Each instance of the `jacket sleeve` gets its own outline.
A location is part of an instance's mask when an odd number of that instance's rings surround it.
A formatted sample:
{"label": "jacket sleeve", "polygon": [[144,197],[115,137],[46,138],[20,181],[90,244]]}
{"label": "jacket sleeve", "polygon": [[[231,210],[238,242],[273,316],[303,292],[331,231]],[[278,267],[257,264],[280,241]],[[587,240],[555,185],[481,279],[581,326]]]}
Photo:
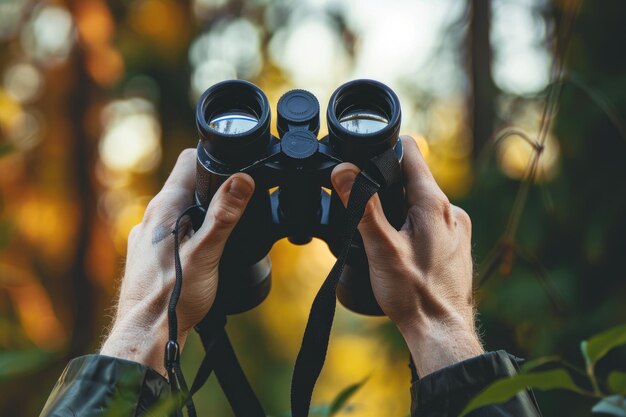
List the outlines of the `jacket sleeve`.
{"label": "jacket sleeve", "polygon": [[[419,380],[415,376],[411,389],[411,417],[457,417],[471,399],[495,380],[515,375],[518,369],[517,363],[519,359],[502,351],[487,353],[441,369]],[[469,413],[467,417],[540,417],[541,415],[532,391],[528,390],[521,392],[504,404],[486,406]]]}
{"label": "jacket sleeve", "polygon": [[66,367],[52,391],[39,417],[85,417],[111,415],[122,417],[134,417],[140,415],[151,415],[146,413],[153,405],[170,395],[170,388],[165,378],[150,368],[135,362],[101,355],[87,355],[72,360]]}

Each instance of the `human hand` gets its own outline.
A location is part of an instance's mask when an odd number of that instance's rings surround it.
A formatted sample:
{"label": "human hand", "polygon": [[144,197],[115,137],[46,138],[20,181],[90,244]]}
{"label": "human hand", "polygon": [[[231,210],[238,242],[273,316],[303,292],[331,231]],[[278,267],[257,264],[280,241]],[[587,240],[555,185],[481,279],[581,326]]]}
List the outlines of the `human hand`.
{"label": "human hand", "polygon": [[[359,227],[368,260],[371,284],[376,299],[385,314],[395,323],[405,339],[413,357],[418,374],[422,377],[444,367],[483,353],[483,349],[475,330],[472,289],[473,269],[471,254],[471,220],[465,211],[451,204],[434,179],[413,139],[405,136],[402,140],[404,151],[403,169],[407,207],[407,218],[401,230],[397,231],[387,221],[377,194],[370,199]],[[342,201],[346,206],[356,175],[360,172],[355,165],[344,163],[335,167],[330,178]]]}
{"label": "human hand", "polygon": [[[142,222],[133,228],[129,234],[126,267],[120,290],[116,316],[109,335],[101,348],[101,354],[140,362],[153,368],[164,375],[163,350],[168,337],[167,306],[175,280],[174,257],[174,237],[172,233],[176,220],[183,210],[193,204],[196,168],[196,149],[186,149],[181,153],[173,170],[162,189],[149,203]],[[177,308],[180,347],[182,348],[189,330],[207,314],[213,304],[217,290],[219,262],[227,239],[243,213],[254,188],[254,182],[250,176],[240,173],[232,176],[224,182],[212,199],[202,226],[194,234],[189,226],[189,233],[181,232],[180,254],[184,272],[184,277],[180,299]]]}

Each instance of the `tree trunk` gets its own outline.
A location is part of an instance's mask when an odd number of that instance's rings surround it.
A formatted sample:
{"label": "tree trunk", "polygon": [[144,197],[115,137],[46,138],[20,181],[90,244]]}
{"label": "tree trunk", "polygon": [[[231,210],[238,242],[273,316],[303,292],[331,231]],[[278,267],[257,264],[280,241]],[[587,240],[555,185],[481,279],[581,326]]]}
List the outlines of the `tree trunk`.
{"label": "tree trunk", "polygon": [[493,82],[491,71],[492,53],[490,39],[491,9],[491,0],[472,0],[468,2],[469,12],[469,29],[467,37],[469,91],[468,98],[468,110],[473,139],[473,155],[476,159],[493,132],[495,118],[494,103],[496,88]]}

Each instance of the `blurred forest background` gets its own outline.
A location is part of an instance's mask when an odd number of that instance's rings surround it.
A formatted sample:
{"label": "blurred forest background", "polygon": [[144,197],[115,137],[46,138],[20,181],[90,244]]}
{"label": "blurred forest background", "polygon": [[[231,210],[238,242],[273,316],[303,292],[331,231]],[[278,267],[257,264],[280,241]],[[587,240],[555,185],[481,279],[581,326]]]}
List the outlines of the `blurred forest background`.
{"label": "blurred forest background", "polygon": [[[129,229],[141,220],[146,203],[158,191],[182,149],[195,146],[194,106],[202,91],[217,81],[232,78],[248,79],[264,89],[273,105],[289,88],[307,88],[319,97],[323,115],[332,90],[347,80],[362,77],[378,79],[397,91],[403,107],[402,133],[414,135],[440,185],[473,218],[480,321],[487,350],[503,349],[527,358],[556,353],[582,367],[578,341],[626,320],[626,187],[626,2],[619,0],[584,1],[554,0],[305,0],[60,0],[56,1],[0,0],[0,392],[1,416],[36,416],[68,359],[97,350],[111,318],[111,307],[121,275]],[[258,309],[230,318],[228,330],[245,369],[269,414],[282,417],[289,409],[289,382],[311,302],[335,259],[321,241],[300,248],[280,240],[271,251],[274,273],[272,294]],[[343,387],[372,375],[341,415],[405,417],[409,409],[408,353],[402,340],[388,319],[359,317],[340,306],[331,341],[328,359],[314,395],[314,404],[328,403]],[[537,393],[545,415],[589,416],[593,400],[562,392]],[[197,396],[200,415],[233,415],[214,379]],[[189,379],[202,358],[200,343],[192,337],[182,358]],[[601,378],[608,369],[626,369],[626,351],[617,349],[597,366]]]}

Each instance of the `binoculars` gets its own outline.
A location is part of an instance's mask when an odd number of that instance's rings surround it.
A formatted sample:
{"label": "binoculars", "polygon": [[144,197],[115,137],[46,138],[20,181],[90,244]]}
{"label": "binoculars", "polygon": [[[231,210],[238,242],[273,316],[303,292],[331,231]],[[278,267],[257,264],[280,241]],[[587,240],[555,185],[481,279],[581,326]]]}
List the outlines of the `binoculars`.
{"label": "binoculars", "polygon": [[[249,310],[260,304],[268,295],[271,287],[271,265],[268,254],[273,244],[284,237],[296,245],[307,244],[314,237],[322,239],[337,257],[342,247],[341,236],[346,210],[331,184],[330,173],[338,163],[350,162],[364,169],[370,159],[392,148],[400,163],[403,155],[402,143],[399,137],[401,114],[399,99],[389,87],[374,80],[355,80],[342,85],[331,95],[327,113],[328,135],[318,140],[320,124],[319,104],[314,95],[304,90],[292,90],[282,96],[277,103],[277,122],[278,138],[270,133],[270,106],[266,95],[252,83],[239,80],[230,80],[213,85],[200,98],[195,115],[200,139],[197,149],[196,203],[206,209],[219,186],[232,174],[244,171],[255,180],[255,191],[243,215],[227,242],[220,262],[217,301],[227,314],[235,314]],[[384,315],[372,293],[367,259],[360,236],[354,237],[337,289],[337,297],[343,305],[354,312],[370,315]],[[403,181],[399,180],[379,192],[384,212],[391,225],[399,230],[406,216]],[[201,224],[202,219],[193,219],[194,226]]]}

